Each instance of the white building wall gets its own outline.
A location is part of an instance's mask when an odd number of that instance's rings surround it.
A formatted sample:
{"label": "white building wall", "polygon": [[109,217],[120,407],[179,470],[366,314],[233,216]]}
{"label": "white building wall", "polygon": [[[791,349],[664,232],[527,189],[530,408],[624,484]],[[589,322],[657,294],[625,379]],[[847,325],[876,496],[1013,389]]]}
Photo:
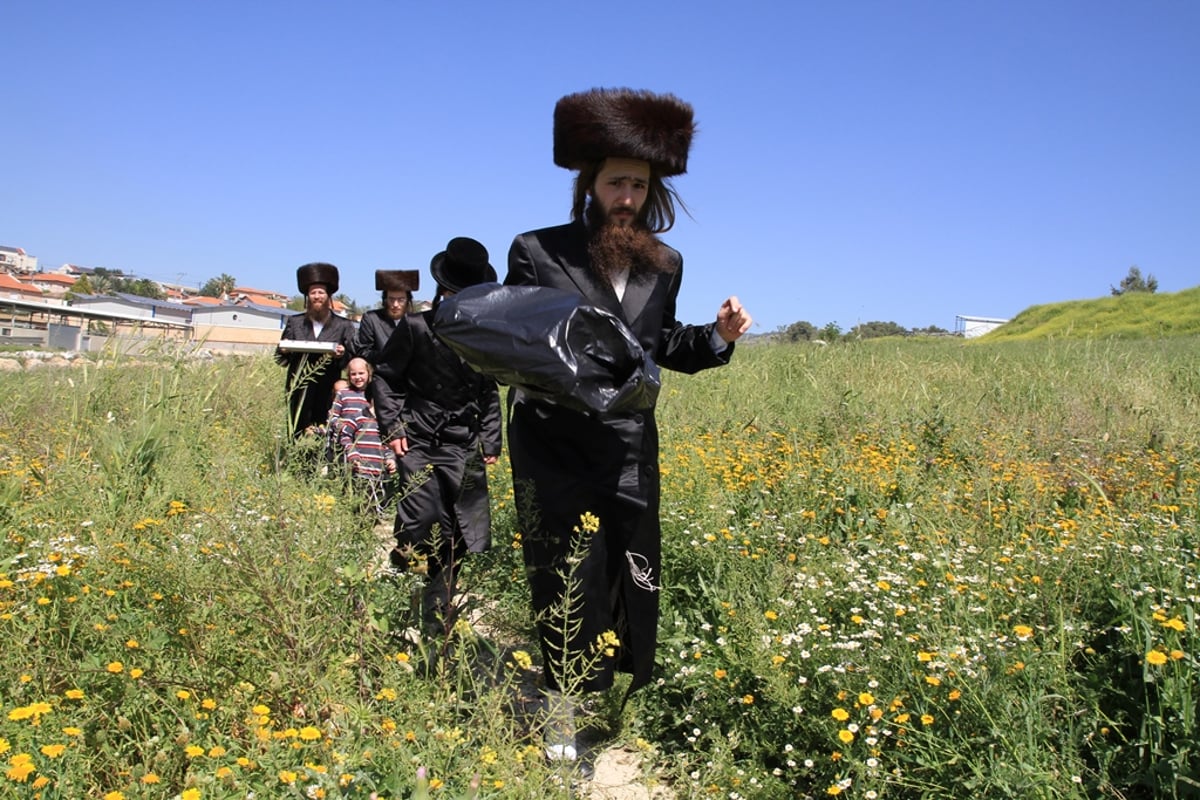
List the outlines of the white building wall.
{"label": "white building wall", "polygon": [[282,309],[271,310],[260,307],[232,305],[234,306],[196,307],[192,309],[192,320],[194,326],[208,326],[231,327],[259,330],[270,330],[277,333],[282,330],[286,319],[296,313]]}
{"label": "white building wall", "polygon": [[956,319],[956,332],[966,338],[975,338],[983,335],[997,328],[1007,322],[1006,319],[958,315]]}
{"label": "white building wall", "polygon": [[27,255],[22,248],[4,246],[0,246],[0,271],[8,271],[25,274],[38,272],[38,260],[36,256]]}

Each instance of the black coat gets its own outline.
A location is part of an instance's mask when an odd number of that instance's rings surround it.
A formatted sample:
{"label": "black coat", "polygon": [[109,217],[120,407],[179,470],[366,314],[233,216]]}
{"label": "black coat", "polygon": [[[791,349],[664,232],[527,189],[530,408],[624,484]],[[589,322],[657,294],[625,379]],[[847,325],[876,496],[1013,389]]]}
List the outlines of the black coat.
{"label": "black coat", "polygon": [[432,540],[435,527],[466,551],[479,552],[490,547],[490,510],[483,456],[498,456],[501,451],[501,414],[496,381],[473,370],[433,334],[429,327],[434,311],[406,315],[398,324],[378,357],[399,380],[402,401],[398,427],[390,435],[407,437],[410,450],[398,461],[405,484],[399,493],[396,534],[401,544],[415,544],[432,553],[441,545]]}
{"label": "black coat", "polygon": [[[612,685],[614,669],[634,674],[630,691],[650,682],[656,645],[661,567],[659,445],[654,410],[612,414],[587,413],[510,391],[508,437],[514,489],[526,563],[550,685],[572,691],[605,689]],[[674,316],[682,277],[682,258],[674,250],[675,270],[630,280],[622,299],[590,270],[584,225],[575,223],[518,235],[510,248],[506,284],[549,286],[572,291],[623,320],[660,367],[690,373],[727,363],[732,346],[716,354],[711,342],[714,325],[681,325]],[[568,647],[571,656],[591,661],[580,685],[564,679],[560,606],[564,587],[559,573],[581,539],[587,542],[576,574],[582,606],[571,612],[572,627],[579,626]],[[593,643],[608,630],[621,641],[614,658],[594,655]],[[599,529],[590,537],[574,535],[584,512],[599,518]]]}
{"label": "black coat", "polygon": [[294,437],[312,426],[325,425],[333,399],[333,385],[339,378],[350,357],[355,330],[352,321],[332,313],[318,337],[315,333],[311,320],[302,312],[287,318],[280,340],[318,341],[343,344],[345,354],[340,358],[332,355],[292,352],[285,352],[277,348],[274,355],[276,362],[287,367],[286,389],[288,393],[289,429]]}
{"label": "black coat", "polygon": [[385,441],[391,438],[392,431],[400,429],[400,413],[403,403],[403,378],[389,362],[382,358],[384,347],[395,329],[397,322],[389,317],[385,309],[375,309],[362,316],[354,341],[353,354],[364,359],[374,367],[372,382],[372,397],[381,434]]}

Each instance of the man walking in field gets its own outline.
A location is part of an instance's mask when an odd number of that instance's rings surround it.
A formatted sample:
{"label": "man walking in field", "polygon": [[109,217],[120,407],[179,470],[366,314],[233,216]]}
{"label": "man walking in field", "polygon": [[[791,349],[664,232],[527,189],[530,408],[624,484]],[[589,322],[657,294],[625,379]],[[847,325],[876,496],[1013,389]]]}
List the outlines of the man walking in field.
{"label": "man walking in field", "polygon": [[401,430],[400,418],[404,377],[395,373],[387,361],[380,357],[384,347],[399,323],[411,309],[414,291],[419,288],[419,272],[415,270],[376,270],[376,288],[382,292],[381,308],[366,312],[362,317],[354,341],[354,354],[368,361],[374,370],[371,387],[375,411],[382,435],[388,440],[392,432]]}
{"label": "man walking in field", "polygon": [[433,333],[430,323],[443,300],[475,284],[495,282],[496,274],[484,244],[467,237],[455,237],[431,260],[430,270],[437,287],[432,310],[401,316],[378,357],[394,377],[401,401],[397,426],[390,431],[389,446],[397,457],[402,481],[395,521],[396,544],[389,556],[395,569],[407,569],[411,559],[425,559],[427,582],[422,597],[422,622],[424,634],[445,637],[452,629],[457,610],[454,600],[458,575],[466,555],[491,548],[491,517],[486,467],[496,463],[502,447],[500,402],[495,381],[472,370]]}
{"label": "man walking in field", "polygon": [[[570,696],[612,687],[615,670],[633,674],[630,692],[650,682],[656,645],[661,579],[659,445],[653,406],[635,411],[589,412],[514,388],[510,391],[508,432],[514,489],[532,598],[546,670],[548,718],[545,739],[548,758],[574,760],[577,755]],[[736,340],[750,328],[752,317],[732,295],[720,305],[713,323],[689,326],[676,321],[675,309],[682,278],[682,257],[657,237],[674,225],[676,195],[667,179],[685,173],[694,128],[692,107],[673,96],[626,89],[597,89],[561,98],[554,113],[554,162],[576,172],[571,223],[520,234],[511,245],[505,285],[551,287],[576,293],[588,304],[610,313],[625,324],[656,364],[687,373],[728,363]]]}
{"label": "man walking in field", "polygon": [[274,357],[277,363],[287,367],[286,387],[288,392],[289,428],[294,438],[314,430],[326,422],[334,394],[333,385],[338,379],[348,359],[355,333],[353,322],[333,312],[332,299],[339,289],[339,273],[336,266],[322,262],[313,262],[297,268],[297,287],[305,299],[305,311],[287,319]]}

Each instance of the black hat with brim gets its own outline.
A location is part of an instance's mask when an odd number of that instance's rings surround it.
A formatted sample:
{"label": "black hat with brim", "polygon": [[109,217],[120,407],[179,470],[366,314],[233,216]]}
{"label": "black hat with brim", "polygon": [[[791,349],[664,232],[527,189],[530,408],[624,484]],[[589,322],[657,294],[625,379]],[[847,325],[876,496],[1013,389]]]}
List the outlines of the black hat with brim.
{"label": "black hat with brim", "polygon": [[434,256],[431,261],[430,270],[437,284],[445,289],[456,292],[477,284],[495,282],[497,278],[496,270],[488,263],[489,255],[487,250],[479,241],[466,237],[457,237],[450,240],[445,249]]}

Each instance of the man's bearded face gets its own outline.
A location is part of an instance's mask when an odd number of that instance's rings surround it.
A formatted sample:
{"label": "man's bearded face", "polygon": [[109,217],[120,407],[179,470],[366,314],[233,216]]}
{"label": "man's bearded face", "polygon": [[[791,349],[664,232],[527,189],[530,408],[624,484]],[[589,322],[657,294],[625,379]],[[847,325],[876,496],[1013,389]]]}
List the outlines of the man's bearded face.
{"label": "man's bearded face", "polygon": [[641,214],[648,195],[650,170],[648,162],[626,159],[608,159],[597,175],[585,213],[586,222],[591,233],[588,247],[593,269],[611,285],[613,276],[628,269],[630,281],[644,274],[663,271],[670,268],[667,250],[653,233],[645,228]]}
{"label": "man's bearded face", "polygon": [[306,294],[307,304],[307,311],[310,317],[318,319],[331,310],[331,302],[327,288],[322,284],[311,284]]}
{"label": "man's bearded face", "polygon": [[650,179],[650,167],[648,162],[633,159],[608,158],[598,172],[590,192],[593,205],[599,205],[606,217],[615,225],[630,226],[640,219],[640,214],[648,196]]}

